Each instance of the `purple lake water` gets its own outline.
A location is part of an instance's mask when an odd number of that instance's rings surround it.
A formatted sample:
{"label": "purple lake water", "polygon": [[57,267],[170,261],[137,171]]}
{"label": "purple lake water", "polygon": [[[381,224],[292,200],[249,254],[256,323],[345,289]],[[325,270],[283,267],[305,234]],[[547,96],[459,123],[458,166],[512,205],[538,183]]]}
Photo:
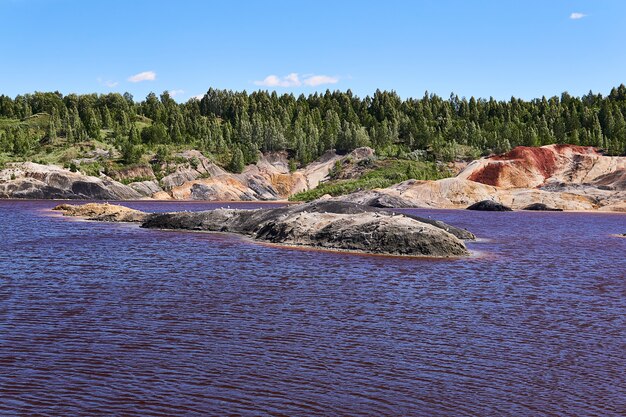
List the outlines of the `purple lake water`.
{"label": "purple lake water", "polygon": [[[626,231],[626,215],[589,213],[495,213],[443,210],[410,210],[416,214],[437,218],[472,231],[483,240],[467,245],[477,256],[460,260],[400,258],[282,248],[254,243],[234,235],[146,230],[135,225],[98,223],[65,218],[49,210],[56,202],[36,201],[0,201],[0,415],[78,416],[331,415],[401,416],[626,416],[626,239],[611,236]],[[203,210],[221,206],[207,203],[131,202],[123,204],[148,211]]]}

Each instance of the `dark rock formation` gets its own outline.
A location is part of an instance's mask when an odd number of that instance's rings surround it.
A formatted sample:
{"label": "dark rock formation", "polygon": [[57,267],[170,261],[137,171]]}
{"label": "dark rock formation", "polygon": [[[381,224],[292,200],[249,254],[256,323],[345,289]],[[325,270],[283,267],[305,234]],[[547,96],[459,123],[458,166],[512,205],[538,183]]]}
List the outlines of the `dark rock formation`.
{"label": "dark rock formation", "polygon": [[315,201],[340,201],[353,203],[378,208],[413,208],[419,206],[414,202],[407,200],[400,196],[387,194],[380,190],[375,189],[373,190],[360,191],[349,194],[333,197],[328,194],[321,197]]}
{"label": "dark rock formation", "polygon": [[484,200],[473,204],[468,207],[467,206],[467,210],[488,211],[512,211],[511,208],[504,205],[491,200]]}
{"label": "dark rock formation", "polygon": [[523,210],[536,211],[563,211],[562,209],[549,207],[545,204],[541,203],[533,203],[523,208]]}
{"label": "dark rock formation", "polygon": [[366,204],[373,207],[384,208],[409,208],[413,206],[405,200],[399,197],[388,195],[381,194],[366,202],[368,203]]}
{"label": "dark rock formation", "polygon": [[141,222],[143,228],[194,230],[237,233],[259,240],[273,243],[381,254],[446,257],[469,255],[464,243],[455,235],[473,239],[473,234],[438,221],[406,215],[352,203],[329,201],[322,201],[273,209],[242,210],[220,209],[210,211],[162,213],[149,214],[121,206],[92,203],[78,206],[65,204],[55,207],[66,215],[87,217],[92,220],[107,221]]}
{"label": "dark rock formation", "polygon": [[[369,213],[373,212],[378,213],[387,213],[391,212],[394,215],[399,214],[389,210],[383,210],[377,207],[361,205],[361,204],[346,202],[332,200],[330,201],[321,201],[303,205],[299,207],[310,212],[326,212],[346,214],[350,214]],[[473,240],[476,238],[474,234],[468,231],[445,223],[441,221],[430,219],[402,212],[401,215],[411,218],[420,222],[429,224],[444,230],[454,235],[458,238],[464,240]]]}
{"label": "dark rock formation", "polygon": [[273,209],[243,210],[230,210],[220,209],[211,211],[151,214],[141,226],[146,228],[175,229],[227,232],[242,234],[261,240],[279,244],[296,245],[372,253],[438,257],[463,256],[468,254],[464,244],[455,236],[445,230],[445,226],[452,230],[451,226],[429,220],[425,222],[418,220],[414,217],[356,204],[331,201],[322,201],[306,204]]}
{"label": "dark rock formation", "polygon": [[422,217],[406,213],[402,214],[406,216],[414,219],[423,223],[426,223],[442,229],[452,234],[458,238],[464,240],[475,240],[476,236],[471,232],[465,229],[460,228],[453,226],[441,221]]}

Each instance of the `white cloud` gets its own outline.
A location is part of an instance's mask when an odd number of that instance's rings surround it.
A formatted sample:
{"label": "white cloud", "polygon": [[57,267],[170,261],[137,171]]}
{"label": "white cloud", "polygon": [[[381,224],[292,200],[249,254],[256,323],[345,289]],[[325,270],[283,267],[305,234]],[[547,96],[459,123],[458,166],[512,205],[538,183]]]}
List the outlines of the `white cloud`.
{"label": "white cloud", "polygon": [[334,84],[338,82],[340,78],[324,75],[306,74],[302,80],[298,73],[291,73],[281,78],[275,75],[270,75],[259,81],[254,81],[254,84],[259,86],[274,87],[297,87],[302,85],[311,86],[313,87],[325,84]]}
{"label": "white cloud", "polygon": [[195,95],[191,97],[191,99],[195,99],[199,101],[204,97],[204,94],[198,94],[200,95]]}
{"label": "white cloud", "polygon": [[570,14],[570,19],[574,20],[578,20],[583,18],[587,16],[587,15],[582,13],[576,12]]}
{"label": "white cloud", "polygon": [[175,90],[168,90],[168,92],[171,97],[175,97],[176,96],[184,93],[185,91],[181,89],[177,89]]}
{"label": "white cloud", "polygon": [[323,75],[313,75],[309,77],[304,79],[304,84],[310,86],[317,86],[325,84],[335,84],[339,81],[339,77],[334,77]]}
{"label": "white cloud", "polygon": [[290,87],[299,86],[302,84],[297,73],[290,73],[290,74],[282,78],[275,75],[269,75],[264,79],[260,81],[256,81],[253,83],[260,86],[275,87]]}
{"label": "white cloud", "polygon": [[156,73],[153,71],[146,71],[134,75],[128,78],[128,81],[135,83],[145,81],[154,81],[156,78]]}
{"label": "white cloud", "polygon": [[104,80],[100,77],[98,77],[97,80],[98,83],[110,88],[116,87],[119,83],[120,82],[109,80]]}

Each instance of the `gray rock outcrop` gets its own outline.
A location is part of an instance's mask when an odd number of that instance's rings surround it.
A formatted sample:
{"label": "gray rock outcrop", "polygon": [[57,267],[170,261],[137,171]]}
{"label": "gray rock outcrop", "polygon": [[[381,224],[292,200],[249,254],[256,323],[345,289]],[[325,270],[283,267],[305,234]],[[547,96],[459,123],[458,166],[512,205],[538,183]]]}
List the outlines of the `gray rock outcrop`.
{"label": "gray rock outcrop", "polygon": [[556,208],[552,208],[542,203],[533,203],[523,208],[523,210],[534,211],[563,211],[562,209]]}
{"label": "gray rock outcrop", "polygon": [[443,257],[468,255],[468,251],[461,240],[438,225],[423,222],[409,216],[349,203],[323,201],[275,209],[242,210],[220,209],[211,211],[155,214],[149,216],[141,226],[145,228],[173,229],[225,232],[247,235],[255,239],[280,244],[315,247],[319,248],[384,254]]}
{"label": "gray rock outcrop", "polygon": [[511,208],[500,203],[490,200],[482,200],[467,207],[467,210],[484,211],[512,211]]}
{"label": "gray rock outcrop", "polygon": [[[84,209],[60,206],[56,208],[68,215],[85,216],[95,220],[110,221],[140,221],[143,228],[226,232],[244,235],[256,240],[278,244],[379,254],[442,257],[454,257],[470,255],[464,243],[451,232],[461,230],[437,221],[423,219],[356,204],[330,201],[287,206],[282,208],[249,210],[221,209],[198,212],[181,212],[148,214],[113,205],[93,204]],[[467,236],[474,236],[465,231]]]}
{"label": "gray rock outcrop", "polygon": [[57,166],[50,166],[27,162],[14,164],[9,168],[1,171],[0,180],[0,198],[45,199],[83,199],[106,200],[124,200],[141,199],[142,195],[130,187],[106,177],[98,178],[72,172]]}

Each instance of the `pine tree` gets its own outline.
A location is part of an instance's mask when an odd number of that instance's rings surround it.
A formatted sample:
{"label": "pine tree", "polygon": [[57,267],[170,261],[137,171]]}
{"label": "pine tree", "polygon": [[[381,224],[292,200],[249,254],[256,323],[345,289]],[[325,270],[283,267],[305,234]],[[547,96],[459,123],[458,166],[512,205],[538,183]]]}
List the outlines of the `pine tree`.
{"label": "pine tree", "polygon": [[592,125],[590,133],[590,145],[598,147],[602,146],[602,135],[603,137],[602,129],[597,112],[593,117]]}
{"label": "pine tree", "polygon": [[244,160],[244,156],[242,150],[238,146],[234,148],[231,160],[229,166],[229,170],[234,173],[242,173],[245,167]]}
{"label": "pine tree", "polygon": [[103,128],[105,128],[109,129],[113,127],[113,122],[109,109],[105,106],[103,111],[102,112],[102,120]]}
{"label": "pine tree", "polygon": [[56,141],[57,137],[56,123],[55,122],[51,116],[48,125],[46,132],[46,138],[49,143],[52,144]]}
{"label": "pine tree", "polygon": [[70,126],[72,125],[68,125],[65,131],[65,133],[66,141],[69,143],[73,143],[75,140],[74,133],[74,129]]}
{"label": "pine tree", "polygon": [[352,144],[353,144],[353,140],[352,136],[353,130],[350,123],[345,120],[343,123],[337,139],[336,148],[337,152],[342,153],[346,153],[353,149]]}
{"label": "pine tree", "polygon": [[132,124],[128,134],[128,140],[131,144],[135,145],[139,145],[141,142],[141,138],[139,132],[134,124]]}
{"label": "pine tree", "polygon": [[540,143],[538,134],[534,127],[529,128],[525,136],[524,145],[527,146],[534,147],[539,146]]}
{"label": "pine tree", "polygon": [[87,135],[91,138],[96,139],[100,139],[100,129],[99,122],[97,118],[93,108],[89,108],[83,121]]}
{"label": "pine tree", "polygon": [[324,144],[323,147],[326,151],[327,150],[335,148],[341,128],[341,122],[339,117],[337,113],[332,110],[328,110],[325,115],[322,132],[322,140]]}

